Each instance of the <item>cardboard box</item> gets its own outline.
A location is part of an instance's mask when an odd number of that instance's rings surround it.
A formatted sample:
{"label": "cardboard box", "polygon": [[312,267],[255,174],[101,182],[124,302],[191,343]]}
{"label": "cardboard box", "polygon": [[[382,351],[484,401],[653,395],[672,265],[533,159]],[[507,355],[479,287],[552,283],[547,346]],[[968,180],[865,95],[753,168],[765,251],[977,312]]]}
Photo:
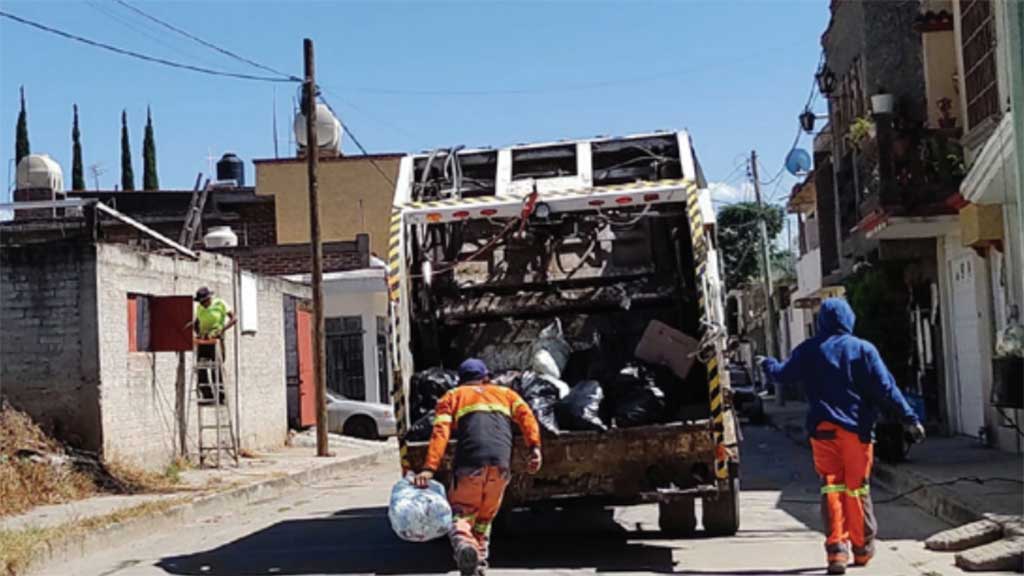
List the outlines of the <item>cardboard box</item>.
{"label": "cardboard box", "polygon": [[652,320],[648,325],[642,337],[635,350],[634,356],[643,361],[668,367],[681,379],[685,379],[696,360],[696,356],[699,349],[699,341],[688,335],[657,320]]}

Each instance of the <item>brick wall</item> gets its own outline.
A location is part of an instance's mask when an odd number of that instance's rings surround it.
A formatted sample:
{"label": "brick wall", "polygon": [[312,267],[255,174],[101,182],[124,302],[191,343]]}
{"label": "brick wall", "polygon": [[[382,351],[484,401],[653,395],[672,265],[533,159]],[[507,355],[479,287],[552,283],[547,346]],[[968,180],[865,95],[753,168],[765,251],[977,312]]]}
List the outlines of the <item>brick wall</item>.
{"label": "brick wall", "polygon": [[[291,244],[286,245],[255,247],[241,247],[215,250],[219,253],[236,258],[243,269],[270,276],[278,276],[309,273],[311,269],[311,259],[309,244]],[[369,236],[360,234],[355,241],[345,242],[328,242],[323,244],[323,272],[345,271],[369,267]]]}
{"label": "brick wall", "polygon": [[273,202],[266,202],[258,204],[248,204],[240,205],[236,208],[242,223],[238,225],[241,229],[236,231],[239,235],[240,245],[245,245],[253,247],[270,246],[276,245],[277,241],[276,231],[275,210]]}
{"label": "brick wall", "polygon": [[102,445],[98,391],[98,364],[95,282],[96,276],[95,249],[91,244],[72,241],[61,241],[28,246],[4,246],[0,254],[0,394],[18,408],[27,412],[49,431],[80,448],[99,451]]}
{"label": "brick wall", "polygon": [[[191,295],[202,285],[207,286],[227,302],[232,309],[239,313],[232,289],[232,262],[227,258],[206,253],[197,261],[155,255],[112,244],[102,244],[97,247],[98,298],[100,309],[105,310],[104,321],[111,329],[102,331],[100,342],[102,394],[102,416],[105,456],[147,467],[161,467],[179,452],[183,430],[188,451],[194,453],[196,444],[195,409],[191,405],[182,427],[180,406],[186,403],[186,392],[191,379],[191,354],[128,352],[126,295],[130,292],[154,295]],[[284,320],[284,294],[308,297],[305,288],[278,279],[259,277],[258,282],[259,331],[254,336],[230,334],[226,339],[227,381],[232,404],[235,397],[235,347],[238,346],[241,446],[255,450],[282,445],[287,432]],[[183,359],[185,382],[179,379],[179,363]]]}

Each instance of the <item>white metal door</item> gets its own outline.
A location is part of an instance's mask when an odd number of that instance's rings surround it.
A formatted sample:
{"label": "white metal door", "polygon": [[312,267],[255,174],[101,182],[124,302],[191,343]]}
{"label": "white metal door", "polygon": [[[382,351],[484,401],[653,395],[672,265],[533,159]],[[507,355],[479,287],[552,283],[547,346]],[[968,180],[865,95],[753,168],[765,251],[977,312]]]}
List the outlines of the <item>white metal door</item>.
{"label": "white metal door", "polygon": [[981,356],[980,344],[981,340],[979,315],[981,308],[977,300],[976,273],[976,261],[972,254],[966,253],[950,261],[950,268],[952,288],[952,318],[953,334],[956,357],[958,432],[966,435],[977,436],[979,430],[984,424],[984,409]]}

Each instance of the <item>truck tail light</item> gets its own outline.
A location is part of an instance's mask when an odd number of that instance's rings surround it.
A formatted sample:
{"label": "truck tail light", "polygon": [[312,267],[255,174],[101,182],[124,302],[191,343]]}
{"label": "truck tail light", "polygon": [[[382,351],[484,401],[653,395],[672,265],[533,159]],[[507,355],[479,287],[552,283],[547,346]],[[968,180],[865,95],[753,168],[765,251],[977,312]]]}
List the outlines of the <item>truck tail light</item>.
{"label": "truck tail light", "polygon": [[490,208],[488,209],[484,209],[480,211],[480,215],[487,217],[493,216],[497,214],[497,209]]}
{"label": "truck tail light", "polygon": [[468,211],[458,211],[453,214],[453,217],[457,219],[462,219],[467,218],[471,215]]}
{"label": "truck tail light", "polygon": [[426,216],[426,221],[434,223],[442,221],[442,215],[439,213],[428,213]]}
{"label": "truck tail light", "polygon": [[589,206],[602,206],[606,203],[605,202],[604,200],[599,200],[595,199],[588,202]]}
{"label": "truck tail light", "polygon": [[646,202],[650,202],[659,200],[660,196],[656,193],[653,193],[649,194],[645,194],[642,199]]}
{"label": "truck tail light", "polygon": [[616,197],[615,202],[618,204],[623,205],[632,203],[632,198],[628,196],[625,196],[617,198]]}

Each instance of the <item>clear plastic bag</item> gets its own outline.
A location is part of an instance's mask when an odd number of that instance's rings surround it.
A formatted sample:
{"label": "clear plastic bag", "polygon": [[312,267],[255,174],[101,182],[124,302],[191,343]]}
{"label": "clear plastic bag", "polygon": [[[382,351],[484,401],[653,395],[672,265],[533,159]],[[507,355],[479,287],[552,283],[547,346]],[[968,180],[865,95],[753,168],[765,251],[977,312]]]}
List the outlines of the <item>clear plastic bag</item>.
{"label": "clear plastic bag", "polygon": [[452,525],[452,512],[446,497],[445,489],[439,482],[431,480],[426,489],[417,488],[412,482],[412,473],[397,482],[392,489],[388,513],[389,520],[393,530],[401,539],[411,542],[425,542],[446,536]]}
{"label": "clear plastic bag", "polygon": [[564,337],[560,320],[556,319],[553,323],[544,328],[540,333],[536,342],[533,346],[531,364],[534,372],[557,379],[561,379],[563,371],[567,365],[572,348]]}

